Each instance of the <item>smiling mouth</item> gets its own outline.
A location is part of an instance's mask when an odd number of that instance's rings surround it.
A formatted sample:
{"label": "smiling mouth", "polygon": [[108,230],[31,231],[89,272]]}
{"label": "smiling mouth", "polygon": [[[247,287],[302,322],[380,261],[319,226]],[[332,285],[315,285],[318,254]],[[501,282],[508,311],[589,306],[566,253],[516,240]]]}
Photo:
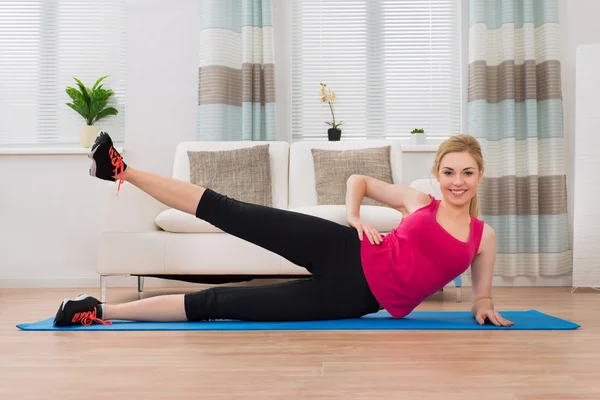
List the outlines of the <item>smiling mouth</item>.
{"label": "smiling mouth", "polygon": [[467,191],[466,189],[456,190],[449,189],[449,190],[454,196],[459,197],[460,197],[466,193]]}

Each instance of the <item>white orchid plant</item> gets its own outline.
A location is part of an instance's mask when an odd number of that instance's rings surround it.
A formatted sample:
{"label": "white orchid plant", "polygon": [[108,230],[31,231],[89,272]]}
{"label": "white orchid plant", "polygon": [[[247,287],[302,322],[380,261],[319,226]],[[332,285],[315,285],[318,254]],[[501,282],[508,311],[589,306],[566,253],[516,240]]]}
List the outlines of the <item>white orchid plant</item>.
{"label": "white orchid plant", "polygon": [[337,124],[335,120],[334,105],[336,101],[336,93],[331,91],[331,89],[327,89],[327,85],[323,83],[320,83],[321,87],[320,93],[321,97],[321,102],[329,105],[332,115],[332,122],[327,121],[326,124],[330,126],[334,129],[338,129],[343,123],[343,121],[337,122]]}

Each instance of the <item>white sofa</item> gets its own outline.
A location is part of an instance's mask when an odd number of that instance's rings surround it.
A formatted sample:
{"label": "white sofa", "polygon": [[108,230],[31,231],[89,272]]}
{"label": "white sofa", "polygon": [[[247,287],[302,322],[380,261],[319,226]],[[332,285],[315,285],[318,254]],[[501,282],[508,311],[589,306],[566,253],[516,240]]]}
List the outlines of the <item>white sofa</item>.
{"label": "white sofa", "polygon": [[[105,208],[97,266],[101,279],[102,302],[106,300],[107,277],[114,275],[138,276],[138,291],[143,292],[143,277],[154,277],[209,284],[246,281],[257,278],[291,278],[311,275],[306,270],[273,253],[223,232],[219,229],[191,215],[168,208],[132,185],[124,183],[117,196],[115,184],[107,184]],[[400,144],[388,141],[367,140],[363,141],[318,142],[309,141],[297,142],[291,145],[286,142],[183,142],[177,146],[172,177],[190,182],[188,150],[197,151],[229,150],[268,143],[272,180],[273,207],[311,214],[346,224],[346,209],[344,205],[318,205],[315,184],[315,176],[311,148],[338,150],[391,146],[391,164],[394,183],[402,183],[402,150]],[[400,224],[402,213],[388,207],[361,206],[361,217],[384,234]],[[411,184],[418,189],[439,196],[439,190],[426,179]]]}

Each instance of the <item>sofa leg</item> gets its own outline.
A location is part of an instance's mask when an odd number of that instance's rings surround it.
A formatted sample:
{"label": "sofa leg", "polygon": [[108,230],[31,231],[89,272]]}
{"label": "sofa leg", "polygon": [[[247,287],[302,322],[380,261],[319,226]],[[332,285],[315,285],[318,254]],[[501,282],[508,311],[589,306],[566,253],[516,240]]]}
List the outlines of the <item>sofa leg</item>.
{"label": "sofa leg", "polygon": [[100,276],[101,294],[101,302],[104,303],[106,302],[107,288],[107,275],[102,275]]}
{"label": "sofa leg", "polygon": [[141,296],[141,293],[143,293],[144,287],[144,277],[142,276],[138,276],[138,292]]}
{"label": "sofa leg", "polygon": [[132,275],[126,274],[102,274],[100,275],[101,297],[100,301],[104,303],[106,302],[107,292],[108,282],[108,278],[111,276],[125,277],[129,277]]}
{"label": "sofa leg", "polygon": [[457,301],[458,303],[462,302],[462,288],[461,290],[462,284],[462,278],[463,277],[459,276],[454,279],[455,287],[456,287]]}

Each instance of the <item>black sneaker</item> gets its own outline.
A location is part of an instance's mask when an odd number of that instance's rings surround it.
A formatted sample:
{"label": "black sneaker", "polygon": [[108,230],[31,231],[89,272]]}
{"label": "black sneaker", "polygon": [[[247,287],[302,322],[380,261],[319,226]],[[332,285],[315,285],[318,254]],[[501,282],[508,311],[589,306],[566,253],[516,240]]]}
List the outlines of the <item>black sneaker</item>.
{"label": "black sneaker", "polygon": [[100,305],[101,303],[95,298],[88,295],[82,294],[74,299],[65,298],[59,308],[55,317],[53,324],[60,327],[79,324],[86,326],[88,326],[95,322],[110,326],[111,322],[102,320],[102,311]]}
{"label": "black sneaker", "polygon": [[123,175],[128,166],[123,162],[123,158],[113,145],[112,139],[110,137],[107,132],[101,132],[96,138],[92,146],[88,157],[92,160],[92,164],[89,170],[90,175],[104,180],[116,182],[118,175],[119,183],[119,190],[121,185],[123,182]]}

